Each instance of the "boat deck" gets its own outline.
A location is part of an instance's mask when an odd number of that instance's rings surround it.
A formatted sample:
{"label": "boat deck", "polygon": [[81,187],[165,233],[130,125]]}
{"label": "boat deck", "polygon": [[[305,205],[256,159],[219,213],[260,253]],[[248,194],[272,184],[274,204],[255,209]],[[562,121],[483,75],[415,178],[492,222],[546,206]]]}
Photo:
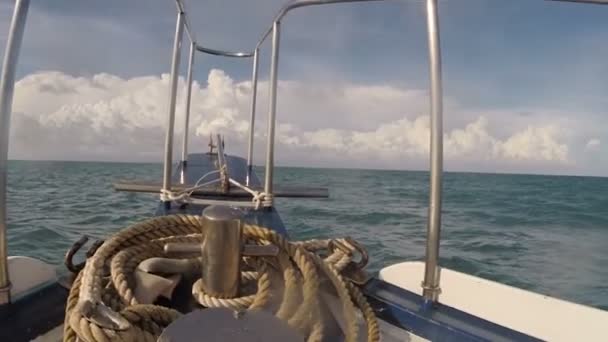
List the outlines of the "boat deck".
{"label": "boat deck", "polygon": [[[172,184],[195,184],[204,175],[217,169],[217,154],[201,153],[187,155],[189,156],[185,168],[181,163],[174,172]],[[282,235],[287,236],[287,231],[281,218],[275,208],[273,207],[260,210],[254,210],[247,208],[242,208],[244,215],[244,220],[248,223],[271,228]],[[190,204],[174,205],[167,206],[167,203],[160,202],[155,215],[185,214],[200,215],[202,211],[207,205],[201,204]],[[245,185],[247,174],[247,163],[243,158],[232,156],[226,156],[226,163],[230,177],[239,182]],[[228,199],[225,195],[219,196],[204,196],[205,199],[216,200],[228,200],[249,202],[250,198],[243,198],[240,192],[235,196]],[[252,172],[249,184],[253,186],[262,186],[256,174]],[[219,178],[216,174],[204,179],[211,180]]]}
{"label": "boat deck", "polygon": [[[538,339],[448,306],[438,303],[429,308],[422,296],[374,277],[362,288],[378,318],[392,326],[407,332],[412,338],[420,336],[423,340],[440,341],[539,341]],[[186,168],[178,167],[173,177],[173,184],[195,184],[201,176],[217,169],[217,154],[189,154]],[[246,208],[241,209],[245,212],[245,221],[267,227],[287,236],[287,231],[275,207],[258,210]],[[178,214],[200,214],[206,205],[197,204],[176,205],[167,207],[164,203],[160,201],[156,215]],[[245,183],[247,174],[247,167],[246,162],[243,158],[232,156],[225,156],[230,176],[239,182]],[[260,185],[258,177],[253,172],[249,183],[254,186]],[[210,196],[204,198],[215,199],[222,199],[217,197]],[[420,274],[411,274],[412,277],[418,278]],[[241,197],[234,200],[249,200]]]}

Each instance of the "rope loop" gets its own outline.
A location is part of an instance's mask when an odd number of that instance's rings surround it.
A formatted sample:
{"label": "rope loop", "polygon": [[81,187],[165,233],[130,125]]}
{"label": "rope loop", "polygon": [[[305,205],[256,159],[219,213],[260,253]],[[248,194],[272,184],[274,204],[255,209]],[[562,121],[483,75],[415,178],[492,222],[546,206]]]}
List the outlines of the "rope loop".
{"label": "rope loop", "polygon": [[[216,298],[204,292],[201,278],[192,285],[193,300],[204,307],[226,307],[239,312],[245,310],[266,310],[296,329],[310,342],[323,340],[327,322],[323,320],[326,293],[321,290],[326,286],[332,286],[342,307],[343,321],[341,325],[346,341],[351,342],[359,341],[359,316],[366,322],[368,342],[379,342],[380,335],[377,321],[373,311],[360,291],[341,273],[345,266],[350,263],[354,254],[363,254],[364,248],[351,239],[319,240],[292,242],[270,229],[250,224],[243,224],[243,240],[262,245],[272,244],[278,247],[279,253],[275,256],[244,256],[239,292],[240,296],[236,298]],[[181,315],[178,311],[164,306],[139,303],[135,295],[135,272],[140,263],[151,258],[165,257],[163,249],[164,243],[172,242],[203,243],[204,231],[200,217],[191,215],[169,215],[150,219],[130,226],[107,239],[87,261],[83,270],[79,272],[70,291],[66,307],[64,331],[64,341],[74,342],[155,341],[165,328]],[[182,272],[200,271],[200,256],[188,255]],[[262,203],[272,200],[272,196],[261,193],[258,199]]]}
{"label": "rope loop", "polygon": [[256,192],[255,196],[254,194],[252,200],[255,204],[255,209],[258,210],[262,207],[272,207],[273,205],[273,198],[272,194],[270,194],[263,192]]}

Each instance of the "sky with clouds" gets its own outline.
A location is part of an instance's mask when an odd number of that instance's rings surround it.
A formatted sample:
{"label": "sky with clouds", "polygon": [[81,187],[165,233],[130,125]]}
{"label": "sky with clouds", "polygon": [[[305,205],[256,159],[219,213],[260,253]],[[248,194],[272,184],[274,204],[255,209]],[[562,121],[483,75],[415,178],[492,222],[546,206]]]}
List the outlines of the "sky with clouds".
{"label": "sky with clouds", "polygon": [[[608,6],[584,5],[536,0],[439,0],[442,39],[445,104],[445,163],[448,170],[596,175],[608,176],[608,19]],[[279,80],[277,164],[305,166],[424,169],[428,166],[428,73],[424,0],[406,0],[306,8],[294,11],[283,20]],[[168,94],[168,74],[175,23],[175,6],[173,0],[85,1],[32,1],[20,63],[14,105],[10,157],[18,159],[161,161]],[[210,132],[225,134],[228,153],[245,155],[251,84],[251,61],[197,55],[192,107],[191,150],[204,150]],[[229,50],[251,50],[284,0],[216,0],[189,2],[190,17],[200,45]],[[269,45],[262,49],[256,138],[256,161],[263,161],[268,93]],[[0,0],[0,52],[2,56],[14,1]],[[183,134],[184,82],[181,78],[176,120],[177,140]],[[183,50],[181,75],[185,75],[187,51]]]}

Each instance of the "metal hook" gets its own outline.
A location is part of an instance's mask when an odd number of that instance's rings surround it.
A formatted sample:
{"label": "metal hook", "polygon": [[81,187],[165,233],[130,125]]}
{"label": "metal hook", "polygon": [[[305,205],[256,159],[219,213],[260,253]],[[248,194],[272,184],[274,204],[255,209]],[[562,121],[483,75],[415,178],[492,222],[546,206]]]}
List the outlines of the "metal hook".
{"label": "metal hook", "polygon": [[85,263],[84,262],[74,265],[73,260],[74,255],[84,246],[89,239],[87,236],[83,235],[82,237],[73,244],[67,252],[64,258],[64,263],[67,269],[73,273],[77,273],[81,271],[84,267]]}
{"label": "metal hook", "polygon": [[366,249],[362,245],[352,238],[350,237],[346,237],[345,240],[352,246],[353,246],[360,256],[360,260],[354,264],[358,267],[356,268],[362,269],[366,267],[369,261],[369,255]]}
{"label": "metal hook", "polygon": [[[67,252],[64,258],[64,263],[67,269],[73,273],[78,273],[85,267],[85,261],[75,265],[73,262],[73,258],[76,253],[88,242],[89,238],[85,235],[84,235],[73,244]],[[104,240],[96,240],[91,246],[85,254],[87,259],[93,256],[99,247],[103,244]]]}
{"label": "metal hook", "polygon": [[329,242],[328,246],[330,251],[339,250],[350,257],[356,254],[359,254],[360,258],[358,262],[353,262],[354,266],[361,269],[368,265],[369,257],[368,253],[364,247],[351,237],[347,237],[343,239],[351,246],[348,246],[338,240],[334,239]]}

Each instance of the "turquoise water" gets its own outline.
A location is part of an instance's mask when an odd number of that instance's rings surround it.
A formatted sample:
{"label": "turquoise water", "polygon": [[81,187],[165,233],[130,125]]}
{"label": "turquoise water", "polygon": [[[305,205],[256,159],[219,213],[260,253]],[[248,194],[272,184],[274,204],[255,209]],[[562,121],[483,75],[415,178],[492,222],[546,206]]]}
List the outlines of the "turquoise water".
{"label": "turquoise water", "polygon": [[[445,194],[441,254],[441,263],[446,267],[531,290],[608,310],[608,178],[452,173],[446,173],[444,183]],[[119,193],[112,190],[111,184],[115,179],[136,178],[160,179],[161,166],[156,164],[89,163],[83,162],[34,162],[14,161],[9,164],[9,253],[38,257],[59,265],[67,248],[83,234],[96,237],[102,237],[131,223],[152,216],[156,207],[157,195]],[[424,254],[427,205],[428,174],[424,172],[285,168],[277,168],[277,184],[328,186],[332,198],[324,200],[282,199],[276,204],[293,239],[350,235],[368,247],[372,260],[370,269],[376,271],[384,265],[406,260],[420,260]]]}

